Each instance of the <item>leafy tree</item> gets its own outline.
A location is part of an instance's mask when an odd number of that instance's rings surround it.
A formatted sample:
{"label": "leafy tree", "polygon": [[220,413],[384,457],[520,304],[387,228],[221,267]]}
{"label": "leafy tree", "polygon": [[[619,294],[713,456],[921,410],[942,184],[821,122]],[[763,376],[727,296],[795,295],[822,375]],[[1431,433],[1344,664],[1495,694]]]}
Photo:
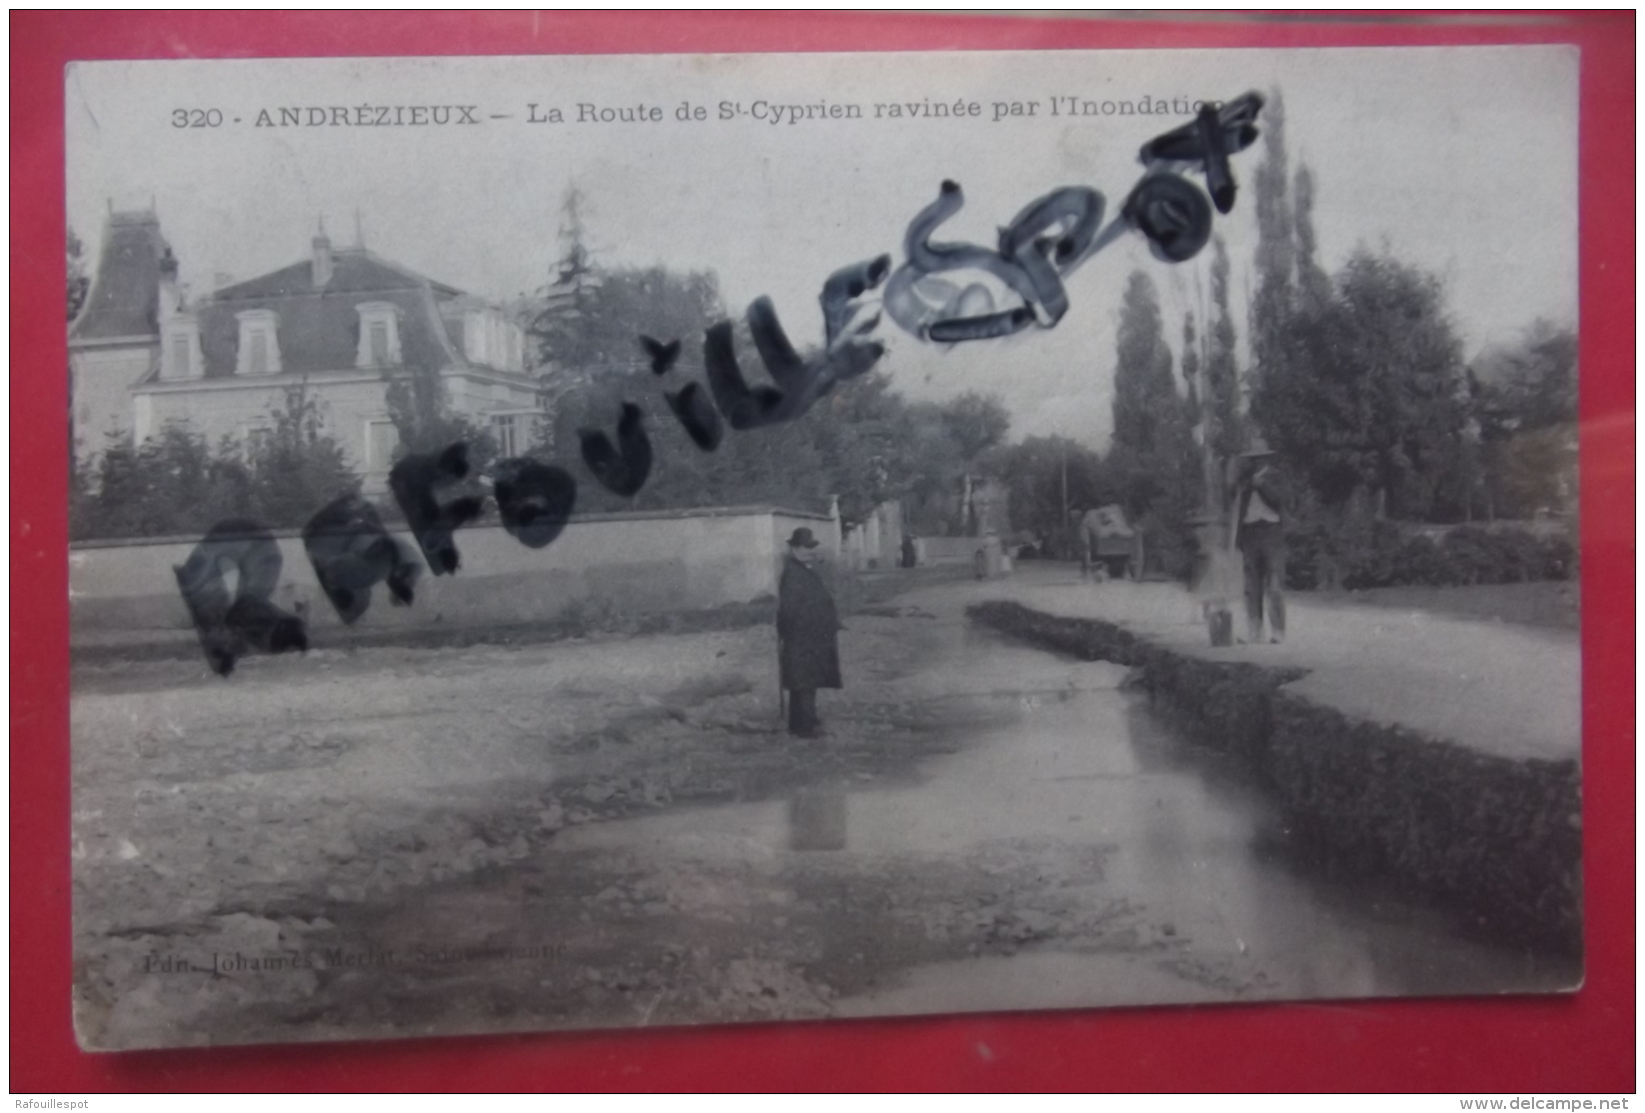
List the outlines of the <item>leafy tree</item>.
{"label": "leafy tree", "polygon": [[976,484],[985,477],[983,465],[987,452],[1001,443],[1009,430],[1010,421],[1009,412],[997,396],[968,392],[940,405],[939,411],[942,433],[959,459],[961,494],[958,525],[965,536],[976,536],[980,527],[974,497]]}
{"label": "leafy tree", "polygon": [[1317,260],[1317,243],[1312,216],[1314,205],[1315,185],[1311,169],[1304,163],[1299,167],[1294,180],[1294,214],[1298,287],[1299,297],[1316,300],[1330,295],[1330,278]]}
{"label": "leafy tree", "polygon": [[1173,427],[1186,417],[1175,391],[1172,354],[1164,340],[1160,308],[1154,284],[1144,272],[1133,271],[1124,293],[1117,335],[1113,409],[1113,450],[1149,458],[1171,439]]}
{"label": "leafy tree", "polygon": [[1012,528],[1029,531],[1050,542],[1059,539],[1067,529],[1066,509],[1089,509],[1116,502],[1116,494],[1097,453],[1079,442],[1060,436],[1033,436],[1015,445],[1003,446],[994,453],[992,469],[1007,486]]}
{"label": "leafy tree", "polygon": [[[90,289],[90,279],[86,274],[82,242],[70,226],[67,230],[66,253],[66,272],[67,320],[72,323],[84,305]],[[73,381],[74,369],[71,361],[68,366],[69,391],[68,422],[71,484],[79,481],[82,471],[75,459],[77,434],[73,407],[74,387]],[[72,498],[80,498],[71,491]]]}
{"label": "leafy tree", "polygon": [[184,423],[167,423],[154,436],[137,446],[129,437],[111,436],[107,447],[86,470],[90,474],[78,484],[83,495],[79,505],[71,508],[71,528],[73,537],[134,537],[200,534],[218,521],[247,514],[251,483],[249,471],[229,443],[215,451]]}
{"label": "leafy tree", "polygon": [[1285,116],[1282,96],[1278,88],[1270,91],[1263,113],[1263,139],[1264,159],[1254,175],[1253,188],[1258,229],[1256,256],[1256,287],[1252,297],[1252,352],[1259,373],[1284,359],[1288,322],[1295,298],[1296,230],[1288,194],[1288,162],[1285,141]]}
{"label": "leafy tree", "polygon": [[1461,374],[1460,344],[1447,318],[1439,282],[1393,259],[1361,250],[1333,278],[1320,266],[1313,218],[1317,190],[1311,170],[1305,164],[1289,177],[1282,98],[1275,90],[1264,113],[1264,160],[1254,179],[1259,234],[1252,311],[1253,389],[1250,414],[1291,470],[1306,479],[1323,513],[1339,523],[1374,507],[1376,516],[1434,517],[1455,502],[1455,476],[1467,472],[1458,443],[1466,432],[1467,385]]}
{"label": "leafy tree", "polygon": [[[703,272],[680,273],[657,267],[598,271],[599,284],[591,286],[576,319],[576,363],[549,344],[542,351],[549,363],[541,379],[542,396],[551,421],[538,440],[545,451],[572,450],[577,443],[575,429],[611,423],[625,391],[632,396],[638,383],[646,381],[645,394],[656,394],[658,382],[677,384],[687,378],[703,379],[702,340],[707,327],[726,317],[715,275]],[[654,380],[638,340],[641,334],[665,341],[680,339],[681,353],[668,380]]]}
{"label": "leafy tree", "polygon": [[1468,372],[1482,454],[1487,516],[1530,517],[1540,509],[1573,510],[1576,490],[1576,436],[1578,379],[1577,340],[1574,330],[1538,319],[1514,348],[1491,353]]}
{"label": "leafy tree", "polygon": [[1398,261],[1360,251],[1337,276],[1329,300],[1309,299],[1293,308],[1283,357],[1261,364],[1252,401],[1253,414],[1281,454],[1300,466],[1327,507],[1342,510],[1359,491],[1370,495],[1379,514],[1423,517],[1433,506],[1435,487],[1453,441],[1465,431],[1464,392],[1460,343],[1445,313],[1442,289],[1436,279]]}
{"label": "leafy tree", "polygon": [[271,433],[247,446],[246,453],[249,469],[249,510],[252,517],[273,527],[294,527],[303,524],[316,510],[343,494],[359,494],[360,481],[349,466],[345,451],[325,430],[321,407],[302,380],[286,388],[283,408],[271,414],[274,424]]}
{"label": "leafy tree", "polygon": [[1230,305],[1229,262],[1226,248],[1221,238],[1214,239],[1211,273],[1212,312],[1205,372],[1206,394],[1203,404],[1209,415],[1210,444],[1216,457],[1223,461],[1229,460],[1244,448],[1245,440],[1244,424],[1241,413],[1240,376],[1236,352],[1237,339]]}
{"label": "leafy tree", "polygon": [[86,273],[83,243],[70,226],[67,231],[66,253],[67,261],[67,319],[72,322],[77,316],[84,303],[90,289],[90,279]]}
{"label": "leafy tree", "polygon": [[[713,323],[731,317],[740,360],[750,380],[764,376],[742,314],[728,311],[713,273],[602,267],[587,245],[581,194],[571,190],[565,201],[560,253],[530,330],[538,345],[543,398],[553,416],[532,452],[566,458],[576,454],[580,428],[610,428],[624,401],[641,405],[655,456],[650,481],[632,500],[615,497],[589,482],[578,502],[586,511],[763,503],[826,511],[830,496],[838,496],[842,517],[857,522],[883,501],[900,498],[919,503],[966,506],[964,496],[953,499],[1008,430],[1009,416],[999,400],[967,395],[943,407],[909,405],[881,373],[841,384],[799,420],[775,428],[728,432],[717,451],[706,454],[692,444],[663,400],[661,393],[704,378],[702,336]],[[682,342],[681,354],[668,378],[656,379],[638,341],[641,335]],[[808,352],[806,321],[797,313],[783,318],[802,355]]]}
{"label": "leafy tree", "polygon": [[536,307],[527,331],[537,346],[542,401],[547,417],[537,431],[538,448],[548,452],[576,444],[575,429],[604,420],[612,389],[596,389],[601,381],[644,366],[637,338],[641,333],[661,340],[682,339],[680,372],[701,371],[701,334],[709,325],[726,317],[715,275],[705,272],[680,273],[661,268],[608,268],[600,265],[588,245],[582,192],[573,186],[563,197],[559,255],[550,269],[550,281],[536,293]]}
{"label": "leafy tree", "polygon": [[621,499],[593,483],[585,484],[588,510],[665,509],[711,506],[769,504],[816,512],[827,511],[831,480],[816,442],[815,422],[811,416],[789,425],[735,432],[728,430],[717,450],[705,453],[693,444],[662,398],[663,387],[647,371],[615,373],[606,385],[642,407],[655,458],[649,482],[633,499]]}
{"label": "leafy tree", "polygon": [[[929,402],[909,403],[905,420],[906,442],[916,455],[911,477],[904,499],[906,510],[905,522],[913,532],[926,536],[944,536],[963,531],[966,523],[966,503],[963,479],[967,466],[951,436],[940,404]],[[978,459],[979,466],[985,465],[988,460]]]}
{"label": "leafy tree", "polygon": [[1184,410],[1185,418],[1192,429],[1199,429],[1204,417],[1199,388],[1200,350],[1194,314],[1191,309],[1184,314],[1182,344],[1182,376],[1187,390]]}
{"label": "leafy tree", "polygon": [[1201,347],[1193,311],[1185,312],[1182,343],[1182,375],[1186,390],[1184,417],[1189,427],[1194,458],[1187,464],[1190,468],[1199,467],[1203,479],[1202,490],[1206,509],[1217,510],[1220,506],[1220,487],[1214,441],[1217,430],[1212,421],[1210,412],[1203,402],[1200,392]]}
{"label": "leafy tree", "polygon": [[1133,521],[1143,522],[1159,564],[1172,574],[1185,574],[1193,556],[1187,520],[1199,499],[1201,478],[1185,400],[1177,393],[1171,352],[1165,341],[1156,289],[1147,275],[1138,270],[1131,275],[1123,298],[1116,343],[1112,447],[1106,460],[1123,505]]}
{"label": "leafy tree", "polygon": [[934,474],[961,464],[954,447],[924,433],[932,428],[891,386],[889,376],[879,371],[841,386],[821,401],[809,417],[815,432],[814,440],[834,494],[839,494],[841,517],[850,522],[860,522],[881,503],[911,497]]}
{"label": "leafy tree", "polygon": [[1472,373],[1488,397],[1489,407],[1484,411],[1495,426],[1510,431],[1542,429],[1571,424],[1577,420],[1577,339],[1574,330],[1540,319],[1534,322],[1516,346],[1492,353],[1477,364]]}
{"label": "leafy tree", "polygon": [[214,448],[185,422],[168,422],[153,436],[138,445],[128,436],[111,436],[105,451],[92,462],[78,467],[71,482],[70,531],[74,539],[188,535],[202,534],[223,519],[250,518],[272,528],[298,528],[325,503],[345,493],[358,493],[359,485],[340,446],[324,432],[319,406],[300,383],[288,389],[283,408],[272,415],[274,427],[269,435],[248,445],[226,436]]}
{"label": "leafy tree", "polygon": [[400,439],[394,455],[397,460],[407,454],[437,452],[460,440],[470,446],[469,459],[476,468],[483,467],[496,455],[497,445],[489,430],[451,407],[447,389],[437,367],[397,367],[385,372],[385,407]]}
{"label": "leafy tree", "polygon": [[1010,427],[1009,411],[997,395],[983,395],[976,392],[967,392],[939,406],[943,424],[961,459],[969,463],[977,461],[990,449],[1002,442]]}
{"label": "leafy tree", "polygon": [[572,185],[562,200],[562,222],[559,232],[561,254],[552,267],[549,283],[539,291],[541,305],[528,331],[538,344],[543,361],[563,367],[583,367],[600,360],[599,340],[585,325],[602,282],[585,241],[586,232],[582,216],[584,194]]}

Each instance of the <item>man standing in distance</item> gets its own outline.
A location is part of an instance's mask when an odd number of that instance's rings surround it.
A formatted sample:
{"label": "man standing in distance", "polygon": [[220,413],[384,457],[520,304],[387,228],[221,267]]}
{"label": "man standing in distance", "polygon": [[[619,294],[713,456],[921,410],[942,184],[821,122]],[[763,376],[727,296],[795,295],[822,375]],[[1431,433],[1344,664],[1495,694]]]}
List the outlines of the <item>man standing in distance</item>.
{"label": "man standing in distance", "polygon": [[819,544],[809,529],[801,527],[791,535],[779,584],[777,624],[781,685],[789,694],[788,731],[795,736],[811,738],[821,733],[816,711],[816,692],[818,688],[842,689],[836,633],[841,629],[833,599],[813,566]]}
{"label": "man standing in distance", "polygon": [[1283,478],[1273,464],[1273,452],[1259,436],[1237,459],[1233,522],[1234,542],[1243,559],[1248,642],[1261,643],[1265,615],[1271,642],[1282,643],[1285,633],[1285,613],[1283,595],[1285,573],[1284,518],[1286,502]]}

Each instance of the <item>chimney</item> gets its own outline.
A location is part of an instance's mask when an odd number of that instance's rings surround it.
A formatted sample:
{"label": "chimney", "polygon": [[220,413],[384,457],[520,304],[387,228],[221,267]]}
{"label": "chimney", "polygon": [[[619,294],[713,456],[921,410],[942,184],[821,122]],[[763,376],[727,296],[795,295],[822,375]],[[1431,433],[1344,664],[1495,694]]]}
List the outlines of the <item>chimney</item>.
{"label": "chimney", "polygon": [[312,283],[315,289],[322,289],[329,284],[333,273],[333,257],[330,239],[322,231],[312,239]]}
{"label": "chimney", "polygon": [[162,321],[168,320],[177,315],[182,309],[183,293],[178,281],[179,273],[179,265],[169,246],[164,249],[158,263],[158,318]]}

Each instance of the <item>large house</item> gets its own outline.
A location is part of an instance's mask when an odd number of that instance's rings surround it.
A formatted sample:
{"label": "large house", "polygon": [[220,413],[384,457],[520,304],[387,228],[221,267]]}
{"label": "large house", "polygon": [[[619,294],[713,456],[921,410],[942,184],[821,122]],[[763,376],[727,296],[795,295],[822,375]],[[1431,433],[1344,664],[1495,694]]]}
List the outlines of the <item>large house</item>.
{"label": "large house", "polygon": [[247,444],[269,431],[290,387],[301,382],[319,403],[327,431],[341,444],[369,489],[382,489],[399,440],[384,401],[390,376],[417,371],[439,375],[453,410],[491,428],[505,456],[526,450],[541,405],[538,381],[527,372],[524,331],[506,308],[435,281],[360,247],[335,248],[323,232],[312,239],[310,257],[260,277],[223,286],[198,302],[188,303],[178,280],[178,265],[152,211],[110,214],[91,291],[69,334],[76,459],[85,460],[101,451],[111,433],[143,441],[170,422],[183,421],[215,445],[225,434]]}

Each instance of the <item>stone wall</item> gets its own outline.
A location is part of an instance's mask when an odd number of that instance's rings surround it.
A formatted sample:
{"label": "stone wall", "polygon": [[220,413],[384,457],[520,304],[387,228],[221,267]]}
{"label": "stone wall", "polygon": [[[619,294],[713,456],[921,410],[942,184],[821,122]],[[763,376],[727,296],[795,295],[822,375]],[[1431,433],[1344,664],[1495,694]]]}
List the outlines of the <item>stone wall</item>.
{"label": "stone wall", "polygon": [[[770,508],[733,509],[579,516],[547,549],[527,549],[498,526],[467,527],[456,535],[463,565],[454,576],[422,577],[413,607],[391,607],[384,588],[375,589],[372,606],[355,627],[364,630],[425,626],[498,627],[552,621],[573,614],[638,614],[706,609],[773,598],[783,542],[801,525],[813,529],[828,558],[838,559],[838,525],[829,518]],[[198,538],[76,542],[70,552],[71,643],[135,643],[193,638],[189,617],[171,570],[186,561]],[[297,531],[275,531],[285,563],[275,601],[288,609],[306,606],[311,631],[340,627],[340,622],[320,591]]]}
{"label": "stone wall", "polygon": [[916,542],[920,565],[971,564],[977,549],[982,547],[984,541],[979,537],[919,537]]}

